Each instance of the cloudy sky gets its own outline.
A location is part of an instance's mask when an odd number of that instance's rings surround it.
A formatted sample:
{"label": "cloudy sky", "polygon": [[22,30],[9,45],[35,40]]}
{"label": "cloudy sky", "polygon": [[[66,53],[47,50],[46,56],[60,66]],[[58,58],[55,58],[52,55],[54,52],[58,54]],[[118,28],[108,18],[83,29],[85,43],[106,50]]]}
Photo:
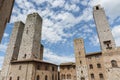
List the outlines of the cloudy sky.
{"label": "cloudy sky", "polygon": [[34,12],[38,12],[43,19],[42,34],[42,38],[41,42],[44,46],[45,47],[44,52],[44,60],[54,63],[59,64],[63,62],[75,61],[74,57],[74,53],[73,40],[76,38],[83,38],[85,42],[86,53],[88,54],[88,53],[101,51],[99,42],[96,30],[96,27],[93,18],[93,6],[98,5],[96,4],[101,4],[102,7],[104,7],[107,17],[109,21],[113,36],[114,36],[117,46],[120,46],[120,10],[119,6],[120,4],[120,0],[75,0],[16,0],[14,6],[12,13],[11,19],[10,23],[7,24],[7,28],[6,28],[2,42],[0,45],[0,69],[3,62],[4,54],[5,56],[7,46],[9,42],[9,40],[12,30],[14,26],[14,22],[18,21],[22,20],[21,21],[25,22],[27,14],[33,13]]}

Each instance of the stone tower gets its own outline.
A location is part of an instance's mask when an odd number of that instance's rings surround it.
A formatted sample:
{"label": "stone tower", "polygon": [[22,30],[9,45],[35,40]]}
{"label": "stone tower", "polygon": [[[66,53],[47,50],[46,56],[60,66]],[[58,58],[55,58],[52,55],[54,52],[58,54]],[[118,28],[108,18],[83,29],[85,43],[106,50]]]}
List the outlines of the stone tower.
{"label": "stone tower", "polygon": [[18,55],[19,50],[21,42],[23,32],[24,28],[24,23],[20,22],[15,22],[13,30],[10,38],[10,43],[9,41],[8,47],[6,53],[6,54],[2,68],[1,74],[1,78],[3,79],[0,79],[1,80],[6,80],[6,77],[10,66],[10,62],[13,60],[16,60]]}
{"label": "stone tower", "polygon": [[41,40],[41,36],[42,22],[42,18],[38,15],[40,14],[34,13],[33,14],[29,14],[27,17],[27,18],[24,31],[23,34],[21,45],[20,47],[18,60],[34,59],[40,59],[40,55],[39,52],[40,54],[40,49],[41,45],[39,44]]}
{"label": "stone tower", "polygon": [[0,0],[0,43],[5,29],[5,27],[8,21],[9,23],[10,19],[10,18],[13,6],[14,2],[14,0]]}
{"label": "stone tower", "polygon": [[112,35],[109,24],[108,22],[103,8],[102,9],[100,5],[98,5],[94,7],[93,10],[93,14],[96,25],[99,38],[101,46],[102,51],[107,50],[114,48],[115,48],[115,42]]}
{"label": "stone tower", "polygon": [[85,52],[84,43],[83,39],[75,39],[74,41],[74,45],[75,49],[74,47],[75,54],[76,64],[76,68],[77,78],[76,76],[77,80],[88,80],[88,78],[87,65],[85,56]]}

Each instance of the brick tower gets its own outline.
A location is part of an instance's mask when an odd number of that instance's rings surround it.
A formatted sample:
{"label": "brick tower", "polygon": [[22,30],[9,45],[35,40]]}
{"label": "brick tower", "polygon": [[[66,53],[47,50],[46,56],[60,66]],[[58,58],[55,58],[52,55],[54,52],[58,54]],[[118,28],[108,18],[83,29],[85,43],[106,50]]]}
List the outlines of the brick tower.
{"label": "brick tower", "polygon": [[74,41],[74,45],[75,49],[74,47],[75,54],[76,64],[76,70],[77,76],[76,74],[77,78],[76,76],[77,80],[88,80],[88,76],[87,65],[85,55],[84,43],[83,39],[75,39]]}
{"label": "brick tower", "polygon": [[41,36],[42,22],[42,18],[38,15],[40,14],[35,13],[33,14],[29,14],[27,17],[27,18],[24,31],[23,34],[21,45],[20,47],[18,60],[34,59],[40,59],[40,55],[39,52],[40,54],[40,50],[41,44],[40,46]]}
{"label": "brick tower", "polygon": [[21,42],[23,32],[24,28],[24,23],[20,22],[15,22],[13,30],[10,38],[10,43],[9,41],[8,47],[6,53],[6,54],[2,68],[1,74],[1,78],[3,79],[0,79],[1,80],[6,80],[6,77],[10,66],[10,62],[13,60],[16,60],[18,55],[19,50]]}
{"label": "brick tower", "polygon": [[103,7],[102,9],[100,5],[98,5],[94,7],[93,10],[93,14],[96,25],[99,38],[102,51],[107,50],[114,48],[115,48],[115,42],[112,35],[109,24],[108,23],[105,13]]}
{"label": "brick tower", "polygon": [[5,29],[5,27],[8,21],[9,23],[10,19],[10,18],[13,6],[14,2],[14,0],[0,0],[0,43]]}

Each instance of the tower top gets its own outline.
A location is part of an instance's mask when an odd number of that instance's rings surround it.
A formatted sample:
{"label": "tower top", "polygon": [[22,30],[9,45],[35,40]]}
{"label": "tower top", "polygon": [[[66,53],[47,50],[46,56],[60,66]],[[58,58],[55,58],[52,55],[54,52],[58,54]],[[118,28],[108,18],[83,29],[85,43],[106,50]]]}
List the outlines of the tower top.
{"label": "tower top", "polygon": [[99,3],[98,5],[94,6],[93,9],[94,11],[97,10],[103,9]]}
{"label": "tower top", "polygon": [[27,18],[32,17],[39,17],[41,20],[42,22],[42,18],[39,14],[34,12],[35,13],[28,14]]}
{"label": "tower top", "polygon": [[111,50],[109,49],[115,48],[115,42],[113,37],[112,34],[109,23],[108,22],[107,17],[106,17],[104,9],[99,5],[97,5],[93,7],[93,13],[94,19],[96,26],[97,30],[100,43],[102,51]]}

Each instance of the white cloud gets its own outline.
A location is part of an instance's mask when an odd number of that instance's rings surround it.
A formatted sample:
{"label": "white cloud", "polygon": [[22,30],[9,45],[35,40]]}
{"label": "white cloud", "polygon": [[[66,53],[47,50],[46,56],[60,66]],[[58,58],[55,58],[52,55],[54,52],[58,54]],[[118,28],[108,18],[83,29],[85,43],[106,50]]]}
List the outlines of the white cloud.
{"label": "white cloud", "polygon": [[60,56],[53,52],[48,49],[45,49],[44,51],[44,55],[45,61],[51,62],[57,64],[63,63],[66,62],[75,62],[75,60],[74,56]]}
{"label": "white cloud", "polygon": [[8,43],[3,43],[5,44],[0,44],[0,52],[6,52],[7,47]]}
{"label": "white cloud", "polygon": [[4,33],[3,37],[5,38],[10,36],[9,35],[8,33]]}
{"label": "white cloud", "polygon": [[4,56],[0,56],[0,70],[1,70],[4,58]]}
{"label": "white cloud", "polygon": [[114,26],[112,30],[112,33],[114,37],[116,44],[116,46],[120,46],[120,25],[116,25],[118,26]]}
{"label": "white cloud", "polygon": [[65,0],[54,0],[52,3],[52,7],[63,7],[65,2]]}
{"label": "white cloud", "polygon": [[99,40],[97,35],[91,35],[93,36],[89,37],[89,39],[91,43],[90,44],[94,46],[99,46]]}

